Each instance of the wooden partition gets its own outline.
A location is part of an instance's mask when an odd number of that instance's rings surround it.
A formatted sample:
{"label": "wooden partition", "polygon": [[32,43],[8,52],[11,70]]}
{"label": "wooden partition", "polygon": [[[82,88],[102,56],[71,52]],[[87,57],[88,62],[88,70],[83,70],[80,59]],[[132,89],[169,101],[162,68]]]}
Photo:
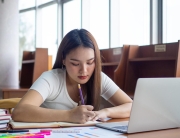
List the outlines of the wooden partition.
{"label": "wooden partition", "polygon": [[43,72],[48,70],[48,49],[46,48],[36,48],[36,50],[34,51],[24,51],[23,53],[22,66],[20,74],[20,82],[19,86],[13,87],[15,86],[5,86],[0,88],[3,94],[3,97],[1,98],[22,98],[24,95],[28,90],[33,83]]}
{"label": "wooden partition", "polygon": [[127,61],[128,57],[129,49],[130,46],[128,45],[124,45],[122,49],[121,59],[120,57],[118,65],[114,72],[114,81],[123,91],[124,89],[125,81],[126,69],[127,65]]}
{"label": "wooden partition", "polygon": [[119,63],[121,56],[122,51],[122,47],[120,47],[116,48],[104,49],[100,50],[101,54],[102,64],[102,71],[113,80],[114,80],[114,71],[117,67]]}
{"label": "wooden partition", "polygon": [[25,51],[23,52],[22,67],[21,71],[20,86],[23,87],[30,87],[32,84],[43,72],[48,70],[48,49],[46,48],[36,48],[36,50],[34,51]]}
{"label": "wooden partition", "polygon": [[[119,48],[102,49],[100,50],[102,62],[102,71],[113,80],[114,80],[114,72],[117,67],[119,63],[119,61],[121,57],[122,51],[122,47],[117,47]],[[101,102],[100,109],[111,107],[114,105],[111,104],[103,98],[101,96]]]}
{"label": "wooden partition", "polygon": [[[129,96],[133,98],[136,85],[138,78],[146,78],[167,77],[180,77],[180,41],[173,43],[158,44],[156,45],[135,46],[130,45],[129,48],[128,53],[124,56],[127,56],[126,70],[123,85],[121,87]],[[121,77],[123,70],[115,74],[116,77]]]}

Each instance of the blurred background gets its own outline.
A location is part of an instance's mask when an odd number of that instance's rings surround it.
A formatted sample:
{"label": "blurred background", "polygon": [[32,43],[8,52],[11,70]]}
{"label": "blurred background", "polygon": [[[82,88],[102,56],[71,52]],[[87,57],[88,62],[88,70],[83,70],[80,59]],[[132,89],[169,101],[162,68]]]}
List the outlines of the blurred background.
{"label": "blurred background", "polygon": [[58,47],[62,39],[70,30],[84,28],[90,31],[94,35],[100,49],[105,49],[121,47],[125,44],[130,44],[145,45],[161,43],[176,42],[180,39],[180,22],[179,18],[180,8],[180,0],[0,0],[0,51],[1,55],[0,62],[0,85],[10,85],[14,85],[18,84],[18,77],[17,73],[12,73],[21,70],[22,54],[23,50],[33,51],[37,48],[48,48],[48,55],[52,55],[52,63],[54,63]]}

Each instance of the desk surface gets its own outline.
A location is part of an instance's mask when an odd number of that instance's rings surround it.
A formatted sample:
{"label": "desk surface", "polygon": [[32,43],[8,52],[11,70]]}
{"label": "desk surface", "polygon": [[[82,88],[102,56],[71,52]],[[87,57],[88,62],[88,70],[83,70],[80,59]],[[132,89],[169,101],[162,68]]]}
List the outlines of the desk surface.
{"label": "desk surface", "polygon": [[[94,137],[103,138],[180,138],[180,128],[164,130],[154,131],[149,132],[145,132],[130,134],[124,134],[117,132],[104,129],[95,127],[93,126],[89,126],[91,127],[81,127],[63,128],[52,128],[51,130],[56,131],[60,131],[62,132],[57,132],[53,133],[49,136],[46,137],[49,138],[55,138],[59,137],[68,138],[72,137],[77,138],[96,138]],[[127,121],[128,119],[128,118],[126,119],[114,119],[107,121],[110,122],[116,122]],[[41,131],[38,129],[30,129],[30,133],[39,132]],[[76,132],[71,132],[74,131],[79,131],[78,133]],[[51,129],[47,129],[49,130]],[[88,134],[90,135],[87,135]]]}
{"label": "desk surface", "polygon": [[0,92],[2,92],[2,97],[3,99],[12,98],[22,98],[26,92],[27,92],[29,88],[22,87],[16,86],[0,86]]}
{"label": "desk surface", "polygon": [[[180,128],[173,128],[175,129],[160,130],[148,132],[144,132],[131,134],[122,134],[123,137],[124,135],[124,138],[180,138]],[[128,118],[124,119],[114,119],[107,121],[110,122],[116,122],[127,121],[130,119]]]}
{"label": "desk surface", "polygon": [[27,91],[29,88],[17,86],[0,86],[0,89],[3,91]]}

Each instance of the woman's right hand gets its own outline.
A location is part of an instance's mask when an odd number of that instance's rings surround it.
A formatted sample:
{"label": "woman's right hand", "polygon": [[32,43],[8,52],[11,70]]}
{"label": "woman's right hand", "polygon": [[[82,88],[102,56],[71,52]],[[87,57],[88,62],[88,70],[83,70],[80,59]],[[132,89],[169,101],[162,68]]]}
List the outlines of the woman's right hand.
{"label": "woman's right hand", "polygon": [[69,110],[69,113],[68,122],[79,123],[83,124],[90,120],[95,116],[94,111],[91,110],[93,110],[93,106],[89,105],[82,105],[78,106],[75,108],[71,110]]}

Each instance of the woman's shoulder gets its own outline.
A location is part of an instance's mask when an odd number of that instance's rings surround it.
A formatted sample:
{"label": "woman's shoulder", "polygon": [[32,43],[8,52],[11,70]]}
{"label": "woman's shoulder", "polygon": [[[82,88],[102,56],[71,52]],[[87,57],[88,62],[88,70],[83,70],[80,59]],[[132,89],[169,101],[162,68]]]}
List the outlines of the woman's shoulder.
{"label": "woman's shoulder", "polygon": [[102,86],[111,85],[116,85],[112,79],[107,75],[105,73],[101,72],[101,82]]}
{"label": "woman's shoulder", "polygon": [[58,69],[51,69],[53,70],[46,71],[41,74],[44,75],[50,75],[55,76],[64,75],[65,71],[66,70]]}
{"label": "woman's shoulder", "polygon": [[48,79],[52,78],[51,79],[55,78],[53,79],[57,78],[55,79],[64,78],[65,70],[59,69],[54,69],[47,71],[43,72],[41,76],[39,77],[44,78],[50,78]]}
{"label": "woman's shoulder", "polygon": [[105,73],[101,71],[101,78],[102,80],[105,79],[109,78]]}

